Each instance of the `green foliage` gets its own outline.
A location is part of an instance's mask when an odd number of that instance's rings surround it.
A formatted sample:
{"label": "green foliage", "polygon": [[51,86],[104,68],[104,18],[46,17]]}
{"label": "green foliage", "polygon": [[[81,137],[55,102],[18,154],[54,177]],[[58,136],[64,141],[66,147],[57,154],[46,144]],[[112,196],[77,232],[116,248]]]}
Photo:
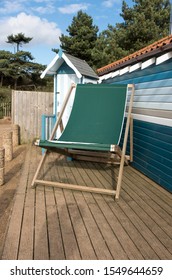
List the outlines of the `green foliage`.
{"label": "green foliage", "polygon": [[109,25],[107,30],[104,31],[100,33],[97,39],[95,47],[92,51],[93,63],[94,61],[95,68],[99,68],[110,63],[115,60],[119,59],[127,55],[127,51],[121,47],[119,46],[117,38],[113,27]]}
{"label": "green foliage", "polygon": [[30,52],[28,52],[20,51],[14,54],[10,52],[4,51],[0,51],[0,86],[2,87],[4,81],[5,79],[5,84],[10,85],[14,88],[15,88],[15,90],[18,85],[23,83],[28,84],[33,84],[34,82],[35,88],[41,81],[40,77],[41,71],[45,70],[45,66],[37,63],[32,62],[33,58],[33,57]]}
{"label": "green foliage", "polygon": [[[133,6],[129,7],[125,1],[122,2],[121,16],[124,22],[114,25],[108,25],[107,29],[98,34],[99,28],[95,25],[94,26],[92,17],[81,11],[78,12],[76,16],[74,16],[71,24],[67,29],[68,35],[62,34],[60,38],[61,44],[61,48],[68,53],[84,60],[95,69],[99,68],[107,64],[119,59],[152,43],[169,34],[170,10],[170,0],[133,0]],[[11,34],[7,38],[8,43],[17,45],[17,52],[14,54],[10,52],[2,50],[0,52],[0,87],[4,85],[9,85],[15,88],[18,86],[34,86],[32,88],[45,87],[47,83],[52,90],[52,84],[49,79],[40,80],[40,72],[45,69],[44,65],[38,64],[33,62],[33,56],[28,52],[20,51],[19,48],[22,44],[28,44],[33,38],[27,37],[22,33],[19,33],[15,35]],[[58,53],[59,49],[53,49],[54,53]]]}
{"label": "green foliage", "polygon": [[140,49],[168,35],[169,33],[170,11],[170,0],[133,0],[134,4],[131,8],[123,0],[122,6],[122,10],[121,15],[123,19],[123,23],[117,23],[116,26],[108,25],[108,29],[104,31],[99,35],[98,40],[97,49],[93,52],[99,54],[100,60],[95,62],[98,68],[119,59]]}
{"label": "green foliage", "polygon": [[66,31],[70,34],[60,36],[61,44],[61,48],[70,54],[85,60],[95,69],[117,60],[154,42],[166,36],[169,32],[170,10],[170,0],[133,0],[133,6],[129,7],[125,1],[122,2],[122,7],[121,16],[123,19],[123,23],[118,23],[114,26],[108,25],[107,29],[98,34],[98,27],[93,24],[93,19],[85,13],[81,11],[74,17],[71,24]]}
{"label": "green foliage", "polygon": [[0,100],[5,100],[3,99],[11,100],[11,91],[10,87],[0,87]]}
{"label": "green foliage", "polygon": [[0,86],[2,87],[4,80],[5,79],[7,83],[11,85],[12,81],[13,82],[13,86],[16,90],[18,83],[23,83],[28,84],[34,82],[34,86],[35,88],[36,84],[40,82],[40,75],[41,71],[46,67],[42,65],[35,63],[32,62],[34,58],[30,52],[21,51],[19,50],[19,46],[23,44],[29,43],[32,39],[33,38],[27,37],[22,33],[18,33],[17,35],[11,35],[7,36],[7,43],[14,44],[18,45],[17,46],[17,52],[14,54],[10,52],[4,51],[0,51]]}
{"label": "green foliage", "polygon": [[86,61],[92,66],[92,50],[95,46],[97,38],[98,27],[94,25],[93,24],[93,20],[91,16],[89,16],[81,11],[79,11],[76,16],[74,16],[71,24],[67,29],[68,34],[69,32],[69,36],[62,34],[60,38],[61,43],[60,47],[68,53]]}
{"label": "green foliage", "polygon": [[19,46],[22,46],[22,44],[26,44],[30,42],[33,39],[30,37],[25,37],[25,34],[23,33],[19,33],[15,35],[12,34],[8,36],[7,37],[7,41],[5,42],[12,44],[16,44],[17,48],[17,53],[19,50]]}
{"label": "green foliage", "polygon": [[59,53],[59,49],[54,48],[50,49],[57,54]]}
{"label": "green foliage", "polygon": [[124,21],[123,23],[117,24],[114,30],[115,34],[116,32],[118,43],[119,41],[119,46],[123,46],[123,48],[131,53],[132,52],[140,49],[147,45],[152,43],[168,35],[169,31],[170,7],[170,0],[132,0],[135,4],[131,9],[124,0],[122,6],[122,11],[121,15]]}

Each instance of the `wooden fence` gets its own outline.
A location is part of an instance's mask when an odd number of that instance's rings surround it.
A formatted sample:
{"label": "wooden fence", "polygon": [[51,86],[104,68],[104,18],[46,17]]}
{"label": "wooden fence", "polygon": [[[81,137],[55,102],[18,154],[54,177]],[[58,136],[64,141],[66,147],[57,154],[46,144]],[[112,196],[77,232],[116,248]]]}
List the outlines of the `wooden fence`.
{"label": "wooden fence", "polygon": [[35,139],[41,137],[41,116],[44,114],[52,114],[53,112],[53,93],[51,92],[45,92],[25,91],[12,91],[12,113],[11,115],[12,119],[12,123],[18,124],[20,128],[20,135],[21,143],[27,143],[31,142]]}
{"label": "wooden fence", "polygon": [[0,118],[6,117],[10,117],[11,115],[11,101],[5,100],[0,100]]}

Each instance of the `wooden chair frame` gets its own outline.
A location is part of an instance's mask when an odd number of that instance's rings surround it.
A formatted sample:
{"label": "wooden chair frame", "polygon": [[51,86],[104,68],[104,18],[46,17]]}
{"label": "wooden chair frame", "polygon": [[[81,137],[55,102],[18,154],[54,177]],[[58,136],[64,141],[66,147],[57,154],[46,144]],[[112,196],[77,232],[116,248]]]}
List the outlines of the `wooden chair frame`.
{"label": "wooden chair frame", "polygon": [[[118,177],[116,190],[112,190],[93,187],[89,187],[78,185],[64,183],[41,180],[37,179],[42,166],[44,163],[48,153],[48,150],[46,150],[42,157],[35,174],[31,184],[32,188],[38,185],[57,187],[65,189],[75,190],[101,194],[112,195],[117,199],[119,199],[120,192],[121,188],[123,171],[124,165],[126,162],[128,165],[128,160],[133,161],[133,127],[132,108],[134,96],[134,84],[128,84],[128,89],[130,88],[132,89],[130,99],[127,116],[125,131],[122,151],[118,145],[114,145],[114,152],[121,160],[117,162],[111,158],[105,157],[105,153],[90,151],[83,151],[73,150],[73,149],[61,151],[61,149],[56,149],[56,151],[60,153],[65,155],[70,156],[76,159],[83,160],[96,161],[110,163],[115,163],[120,164]],[[61,126],[63,114],[64,112],[70,96],[73,90],[77,86],[74,84],[72,84],[67,94],[63,104],[62,108],[55,125],[49,140],[53,140],[57,130],[59,126]],[[129,131],[130,127],[130,154],[128,157],[126,154],[126,150]]]}

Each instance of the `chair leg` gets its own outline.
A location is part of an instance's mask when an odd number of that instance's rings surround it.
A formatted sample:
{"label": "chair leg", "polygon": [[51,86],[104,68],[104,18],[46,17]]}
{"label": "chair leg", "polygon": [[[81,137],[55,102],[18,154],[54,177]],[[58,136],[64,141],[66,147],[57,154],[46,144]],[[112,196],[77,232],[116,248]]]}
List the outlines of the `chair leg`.
{"label": "chair leg", "polygon": [[40,171],[43,164],[44,164],[47,154],[47,149],[44,154],[43,154],[37,169],[31,184],[31,188],[34,188],[35,186],[35,182]]}
{"label": "chair leg", "polygon": [[122,181],[123,171],[125,159],[125,154],[123,150],[122,154],[121,159],[119,172],[118,177],[116,192],[115,199],[119,199],[120,192],[121,188]]}

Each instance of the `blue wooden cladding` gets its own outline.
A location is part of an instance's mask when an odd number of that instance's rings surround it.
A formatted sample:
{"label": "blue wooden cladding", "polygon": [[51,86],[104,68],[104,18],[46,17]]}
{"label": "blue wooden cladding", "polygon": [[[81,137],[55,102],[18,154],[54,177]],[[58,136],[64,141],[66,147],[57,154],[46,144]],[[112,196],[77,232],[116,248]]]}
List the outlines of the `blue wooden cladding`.
{"label": "blue wooden cladding", "polygon": [[[134,160],[132,165],[151,179],[172,193],[172,69],[172,59],[169,60],[159,65],[154,64],[144,69],[139,69],[135,71],[126,73],[103,81],[105,83],[122,83],[126,84],[131,83],[135,83],[135,93],[133,107],[134,126],[133,130],[134,152],[133,150]],[[129,150],[129,141],[128,143],[128,152]]]}
{"label": "blue wooden cladding", "polygon": [[[137,120],[133,120],[133,154],[134,156],[132,166],[137,169],[160,185],[172,193],[172,127],[164,126],[165,125],[154,124]],[[127,150],[128,155],[130,151],[130,139],[128,139]],[[120,146],[122,147],[122,143],[124,134],[124,128],[123,130]],[[124,126],[125,129],[125,123]]]}
{"label": "blue wooden cladding", "polygon": [[43,140],[47,140],[49,139],[54,126],[56,121],[56,115],[42,115],[42,124],[41,139]]}
{"label": "blue wooden cladding", "polygon": [[[43,116],[42,114],[41,123],[41,139],[43,140],[47,140],[49,139],[54,126],[56,121],[56,115],[48,115],[44,114]],[[45,149],[42,149],[42,155],[45,151]]]}
{"label": "blue wooden cladding", "polygon": [[165,126],[141,121],[137,120],[134,120],[134,133],[133,137],[134,145],[134,158],[133,167],[137,168],[156,182],[168,190],[172,192],[172,127]]}

